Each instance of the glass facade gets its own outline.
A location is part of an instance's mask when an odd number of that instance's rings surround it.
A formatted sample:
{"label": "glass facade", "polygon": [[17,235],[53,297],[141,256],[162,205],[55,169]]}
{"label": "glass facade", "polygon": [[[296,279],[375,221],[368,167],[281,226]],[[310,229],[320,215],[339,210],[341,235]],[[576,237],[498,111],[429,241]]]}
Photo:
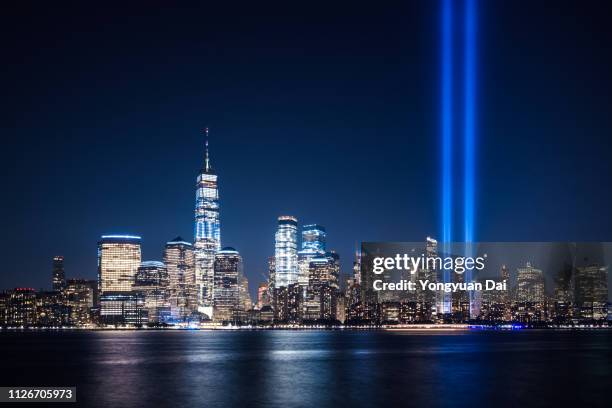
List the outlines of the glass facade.
{"label": "glass facade", "polygon": [[139,292],[144,296],[144,307],[147,309],[148,323],[158,323],[167,321],[170,317],[169,277],[166,266],[162,262],[156,261],[147,261],[141,263],[136,276],[134,287],[134,291]]}
{"label": "glass facade", "polygon": [[206,129],[206,144],[204,165],[197,179],[196,192],[194,244],[195,248],[195,261],[198,307],[199,311],[210,316],[212,309],[212,293],[214,274],[214,264],[215,254],[221,249],[218,187],[217,176],[211,167],[208,152],[208,129]]}
{"label": "glass facade", "polygon": [[169,303],[171,310],[172,318],[182,320],[186,318],[197,310],[197,293],[194,249],[192,244],[178,237],[172,241],[166,243],[163,260],[168,272],[169,282]]}
{"label": "glass facade", "polygon": [[298,282],[297,235],[297,218],[290,216],[280,216],[278,219],[278,227],[275,236],[275,289],[285,287]]}
{"label": "glass facade", "polygon": [[141,325],[147,323],[147,311],[145,307],[145,302],[144,295],[138,292],[107,292],[101,295],[100,300],[100,323],[108,325]]}
{"label": "glass facade", "polygon": [[213,319],[216,321],[228,321],[232,319],[234,312],[240,308],[240,278],[242,275],[242,259],[238,251],[233,248],[227,247],[217,253],[214,264],[214,276],[213,299],[214,310],[213,311]]}
{"label": "glass facade", "polygon": [[319,253],[325,253],[326,249],[326,232],[324,227],[320,225],[314,224],[309,225],[304,225],[302,231],[302,250],[307,251]]}
{"label": "glass facade", "polygon": [[312,259],[309,265],[309,277],[307,294],[304,304],[304,320],[325,320],[327,321],[336,319],[337,305],[337,300],[339,292],[339,282],[340,264],[339,257],[335,252],[330,252]]}
{"label": "glass facade", "polygon": [[578,315],[583,319],[606,320],[608,313],[607,307],[608,293],[608,267],[603,265],[594,264],[576,268],[575,285],[575,297]]}
{"label": "glass facade", "polygon": [[102,295],[105,292],[127,292],[132,290],[138,268],[141,262],[141,238],[138,236],[122,235],[104,235],[98,245],[98,274],[99,290]]}
{"label": "glass facade", "polygon": [[517,269],[517,298],[518,302],[522,302],[539,303],[544,302],[545,298],[544,285],[544,280],[543,271],[534,267],[528,262],[525,267],[521,267]]}
{"label": "glass facade", "polygon": [[53,259],[52,285],[54,291],[60,291],[64,288],[65,284],[64,260],[64,256],[55,256]]}
{"label": "glass facade", "polygon": [[326,235],[325,228],[320,225],[313,224],[311,225],[304,225],[302,231],[302,247],[298,254],[298,284],[305,289],[308,285],[309,273],[309,265],[311,260],[325,253],[326,245]]}

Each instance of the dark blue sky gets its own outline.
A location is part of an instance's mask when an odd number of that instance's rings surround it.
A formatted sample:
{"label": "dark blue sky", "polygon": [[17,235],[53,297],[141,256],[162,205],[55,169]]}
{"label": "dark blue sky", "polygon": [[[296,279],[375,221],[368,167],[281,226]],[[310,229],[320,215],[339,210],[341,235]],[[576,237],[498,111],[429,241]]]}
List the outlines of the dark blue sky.
{"label": "dark blue sky", "polygon": [[[160,259],[164,243],[178,235],[192,240],[195,179],[204,154],[200,128],[210,126],[212,162],[220,177],[222,244],[235,247],[243,254],[253,290],[266,271],[266,258],[272,254],[277,215],[294,214],[301,223],[319,223],[327,226],[329,248],[339,251],[345,272],[349,270],[357,241],[416,241],[439,232],[439,13],[437,1],[378,2],[361,5],[352,2],[216,3],[172,7],[152,2],[95,8],[90,4],[23,4],[2,12],[2,180],[3,184],[0,287],[50,285],[51,256],[64,254],[68,276],[96,277],[96,242],[102,233],[135,233],[143,236],[143,259]],[[611,195],[612,66],[610,16],[603,2],[480,1],[478,37],[478,141],[476,237],[482,241],[612,240]]]}

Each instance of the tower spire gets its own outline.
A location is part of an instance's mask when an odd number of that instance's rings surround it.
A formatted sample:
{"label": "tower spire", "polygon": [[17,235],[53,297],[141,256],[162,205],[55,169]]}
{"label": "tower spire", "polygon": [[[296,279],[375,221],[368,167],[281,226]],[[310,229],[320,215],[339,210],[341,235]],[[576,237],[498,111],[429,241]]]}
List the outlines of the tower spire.
{"label": "tower spire", "polygon": [[210,163],[208,146],[209,142],[209,130],[207,126],[204,130],[205,136],[205,172],[209,172],[211,168]]}

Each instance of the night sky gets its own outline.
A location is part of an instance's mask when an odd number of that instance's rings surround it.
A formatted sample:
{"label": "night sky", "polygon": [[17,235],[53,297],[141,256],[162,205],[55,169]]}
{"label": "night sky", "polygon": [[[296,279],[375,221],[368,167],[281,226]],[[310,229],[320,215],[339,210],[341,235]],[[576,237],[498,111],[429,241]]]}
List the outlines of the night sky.
{"label": "night sky", "polygon": [[[297,216],[300,224],[319,223],[327,227],[329,248],[339,251],[345,273],[350,270],[357,241],[419,241],[440,231],[439,181],[440,99],[439,7],[433,0],[415,2],[248,2],[216,2],[170,7],[168,2],[94,7],[90,2],[12,4],[1,13],[2,73],[2,215],[0,289],[17,286],[50,287],[51,257],[62,254],[68,277],[96,278],[96,243],[103,233],[131,233],[143,236],[143,260],[161,259],[163,244],[178,235],[192,241],[196,177],[203,161],[202,127],[209,126],[212,163],[220,178],[222,245],[235,247],[242,253],[252,292],[267,271],[267,257],[273,255],[276,218],[283,213]],[[610,13],[603,2],[480,1],[478,28],[477,188],[476,239],[482,241],[612,241],[611,186],[612,75]]]}

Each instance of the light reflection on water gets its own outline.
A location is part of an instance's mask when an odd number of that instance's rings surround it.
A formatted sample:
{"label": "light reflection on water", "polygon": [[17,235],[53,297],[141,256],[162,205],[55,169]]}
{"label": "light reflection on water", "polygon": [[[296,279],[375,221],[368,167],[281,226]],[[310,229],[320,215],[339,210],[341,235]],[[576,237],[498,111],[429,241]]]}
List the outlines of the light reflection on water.
{"label": "light reflection on water", "polygon": [[607,406],[607,385],[611,378],[612,332],[485,332],[465,333],[313,331],[106,331],[58,333],[33,332],[0,334],[0,345],[3,352],[2,385],[76,385],[79,405],[97,407],[185,406],[206,407],[241,406],[303,407],[382,406],[515,406],[548,405]]}

